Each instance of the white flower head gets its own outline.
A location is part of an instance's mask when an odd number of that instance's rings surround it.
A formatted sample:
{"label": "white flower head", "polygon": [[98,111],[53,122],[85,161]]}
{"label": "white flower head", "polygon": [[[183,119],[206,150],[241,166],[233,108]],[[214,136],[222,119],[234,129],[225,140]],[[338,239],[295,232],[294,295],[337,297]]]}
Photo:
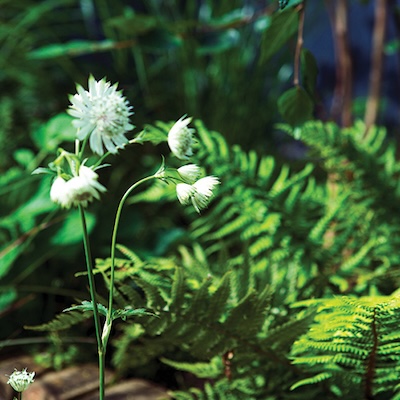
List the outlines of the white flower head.
{"label": "white flower head", "polygon": [[106,188],[98,182],[98,174],[90,168],[82,164],[79,169],[79,174],[66,181],[63,178],[59,177],[54,181],[50,192],[50,196],[53,201],[59,204],[64,208],[70,208],[72,205],[75,206],[81,205],[85,207],[94,199],[100,199],[100,192],[105,192]]}
{"label": "white flower head", "polygon": [[207,176],[196,181],[192,186],[195,188],[195,194],[191,197],[192,203],[197,212],[200,213],[200,210],[206,208],[213,194],[213,191],[220,182],[218,178],[213,176]]}
{"label": "white flower head", "polygon": [[74,177],[70,180],[67,183],[72,194],[72,204],[75,206],[81,205],[85,208],[95,197],[98,201],[100,198],[99,192],[105,192],[106,188],[98,182],[98,174],[88,167],[81,165],[79,171],[79,175]]}
{"label": "white flower head", "polygon": [[7,383],[11,385],[14,390],[18,392],[22,392],[27,389],[30,385],[30,384],[34,382],[34,378],[35,372],[28,373],[26,367],[24,370],[20,371],[16,370],[10,375],[8,380]]}
{"label": "white flower head", "polygon": [[184,183],[179,183],[176,185],[176,189],[177,197],[178,199],[181,204],[187,204],[189,203],[192,196],[195,195],[196,190],[195,189],[192,185]]}
{"label": "white flower head", "polygon": [[199,214],[202,209],[207,207],[214,190],[216,186],[220,183],[219,179],[213,176],[207,176],[200,179],[193,184],[179,183],[176,185],[176,189],[178,200],[183,204],[187,204],[191,201],[195,209]]}
{"label": "white flower head", "polygon": [[56,203],[61,205],[61,207],[66,208],[70,208],[72,199],[71,196],[71,192],[68,188],[68,186],[67,181],[66,181],[60,176],[58,176],[53,183],[51,187],[50,193],[50,197],[52,201]]}
{"label": "white flower head", "polygon": [[188,164],[177,169],[177,173],[178,172],[182,179],[188,183],[192,184],[199,178],[201,171],[200,167],[194,164]]}
{"label": "white flower head", "polygon": [[89,144],[93,152],[103,156],[105,147],[110,153],[116,153],[118,149],[124,146],[129,140],[123,135],[134,128],[130,121],[129,117],[133,114],[131,107],[121,91],[117,91],[117,84],[112,86],[104,78],[97,82],[94,77],[90,76],[88,81],[89,91],[84,90],[79,84],[77,87],[77,94],[70,96],[70,100],[71,104],[67,112],[75,118],[72,123],[78,129],[77,136],[79,140],[83,140],[90,134]]}
{"label": "white flower head", "polygon": [[168,134],[168,144],[173,154],[178,158],[182,160],[188,160],[193,154],[192,148],[193,142],[193,137],[194,129],[188,128],[188,124],[191,122],[192,118],[190,117],[186,118],[183,116],[173,125]]}

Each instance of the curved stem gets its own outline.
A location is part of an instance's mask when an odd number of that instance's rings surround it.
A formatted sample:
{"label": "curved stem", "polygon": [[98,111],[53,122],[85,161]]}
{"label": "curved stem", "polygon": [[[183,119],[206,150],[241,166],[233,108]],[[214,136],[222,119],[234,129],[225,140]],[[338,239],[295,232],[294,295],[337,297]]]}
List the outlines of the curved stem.
{"label": "curved stem", "polygon": [[146,177],[138,181],[129,188],[125,193],[121,199],[117,209],[113,230],[112,236],[111,247],[111,271],[110,278],[109,299],[108,310],[102,338],[103,342],[104,352],[105,352],[107,342],[111,331],[112,319],[113,296],[115,275],[115,254],[117,234],[121,215],[124,204],[131,192],[135,189],[140,185],[152,179],[160,178],[157,172],[156,174]]}
{"label": "curved stem", "polygon": [[89,238],[84,210],[80,204],[79,206],[79,210],[81,218],[82,227],[83,231],[83,239],[85,254],[88,277],[89,287],[91,299],[93,306],[94,321],[95,325],[96,337],[98,347],[99,369],[99,399],[102,400],[104,399],[104,369],[105,353],[102,342],[101,338],[100,321],[96,298],[95,281],[94,282],[93,266]]}

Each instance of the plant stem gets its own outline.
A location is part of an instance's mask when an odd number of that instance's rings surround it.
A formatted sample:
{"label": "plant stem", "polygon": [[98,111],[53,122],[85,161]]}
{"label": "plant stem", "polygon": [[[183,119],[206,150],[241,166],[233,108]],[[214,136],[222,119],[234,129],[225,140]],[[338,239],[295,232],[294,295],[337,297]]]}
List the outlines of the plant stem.
{"label": "plant stem", "polygon": [[370,84],[368,97],[366,107],[364,120],[366,127],[365,135],[367,135],[370,128],[376,121],[378,111],[381,83],[381,79],[383,67],[383,59],[384,55],[383,53],[386,27],[387,13],[387,0],[376,0],[375,11],[375,19],[372,44],[372,52],[370,76]]}
{"label": "plant stem", "polygon": [[102,338],[103,342],[104,354],[106,350],[107,341],[111,331],[112,320],[113,298],[114,287],[115,273],[115,254],[117,234],[121,215],[124,204],[131,192],[140,185],[152,179],[155,179],[159,177],[156,172],[156,174],[146,177],[138,181],[129,188],[125,193],[121,199],[117,209],[113,230],[112,236],[111,247],[111,272],[110,277],[109,298],[108,311]]}
{"label": "plant stem", "polygon": [[305,17],[305,0],[303,4],[299,4],[298,8],[299,16],[299,22],[297,40],[294,61],[294,68],[293,83],[297,88],[300,84],[300,64],[301,52],[303,44],[304,19]]}
{"label": "plant stem", "polygon": [[89,287],[91,299],[93,306],[93,311],[97,343],[98,347],[99,371],[99,399],[102,400],[104,399],[104,376],[105,354],[101,338],[100,321],[98,309],[97,305],[95,285],[93,270],[93,265],[90,246],[89,238],[84,210],[80,204],[79,206],[79,210],[81,218],[82,227],[83,231],[83,240],[85,253],[86,263],[88,275]]}
{"label": "plant stem", "polygon": [[352,122],[352,61],[348,41],[348,0],[337,0],[335,9],[333,13],[332,20],[334,35],[335,52],[336,62],[336,83],[335,87],[331,113],[334,119],[339,120],[344,127],[351,126]]}

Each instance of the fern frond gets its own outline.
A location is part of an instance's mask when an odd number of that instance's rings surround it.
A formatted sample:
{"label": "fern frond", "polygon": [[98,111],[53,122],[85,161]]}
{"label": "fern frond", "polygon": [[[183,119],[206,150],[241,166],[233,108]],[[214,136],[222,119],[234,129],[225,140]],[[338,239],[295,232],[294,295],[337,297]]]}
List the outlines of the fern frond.
{"label": "fern frond", "polygon": [[57,331],[67,329],[84,321],[90,318],[92,318],[92,314],[87,312],[73,311],[68,312],[59,314],[51,321],[37,326],[26,326],[23,328],[37,331]]}
{"label": "fern frond", "polygon": [[292,385],[290,389],[293,390],[301,386],[319,383],[328,379],[332,377],[334,375],[331,373],[324,372],[319,374],[318,374],[310,378],[304,379],[295,383],[296,384]]}
{"label": "fern frond", "polygon": [[[391,392],[394,384],[399,382],[398,374],[393,371],[400,371],[400,358],[398,354],[400,347],[395,338],[386,334],[393,331],[400,321],[398,317],[399,301],[399,296],[366,296],[358,299],[345,297],[333,299],[311,300],[300,304],[315,304],[319,309],[309,331],[295,342],[292,349],[293,363],[302,366],[310,372],[319,371],[318,376],[322,376],[326,379],[334,378],[339,379],[345,377],[352,380],[353,384],[349,388],[355,392],[365,391],[367,397],[372,393]],[[294,388],[301,384],[318,382],[307,379],[299,382]]]}
{"label": "fern frond", "polygon": [[217,378],[221,376],[223,372],[223,365],[221,357],[216,357],[206,363],[204,362],[189,363],[187,362],[180,362],[172,360],[166,358],[162,358],[161,361],[165,364],[173,367],[178,370],[188,372],[194,375],[199,378],[204,378],[213,379]]}

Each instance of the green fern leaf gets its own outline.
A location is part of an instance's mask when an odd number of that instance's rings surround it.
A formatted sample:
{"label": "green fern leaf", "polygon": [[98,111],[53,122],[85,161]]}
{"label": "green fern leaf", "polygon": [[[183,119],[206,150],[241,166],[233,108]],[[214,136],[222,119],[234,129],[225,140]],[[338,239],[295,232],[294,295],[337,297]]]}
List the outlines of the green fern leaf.
{"label": "green fern leaf", "polygon": [[75,311],[71,311],[67,313],[58,314],[52,321],[41,325],[35,326],[25,326],[25,329],[33,330],[38,331],[57,331],[67,329],[84,321],[92,317],[92,313],[86,313]]}
{"label": "green fern leaf", "polygon": [[331,373],[325,372],[317,374],[313,377],[305,379],[302,380],[297,382],[289,388],[293,390],[301,386],[307,385],[310,384],[315,384],[326,380],[332,377],[334,375]]}

